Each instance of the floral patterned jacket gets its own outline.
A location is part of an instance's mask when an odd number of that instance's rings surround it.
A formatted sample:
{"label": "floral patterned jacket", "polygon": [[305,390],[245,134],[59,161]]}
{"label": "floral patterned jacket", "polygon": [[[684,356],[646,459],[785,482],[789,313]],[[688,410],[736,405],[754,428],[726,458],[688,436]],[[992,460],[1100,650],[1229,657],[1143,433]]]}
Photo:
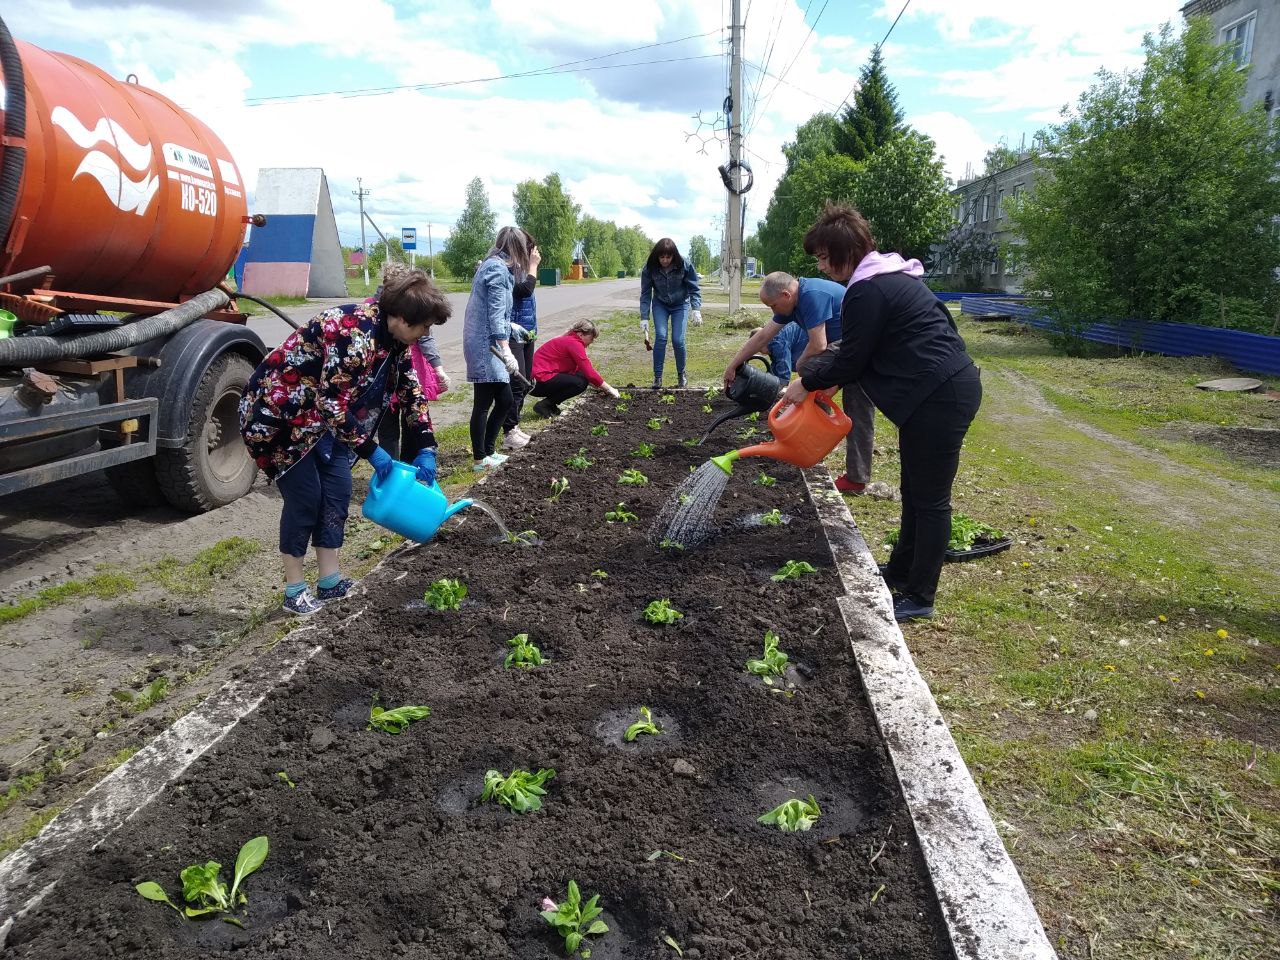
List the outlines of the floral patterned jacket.
{"label": "floral patterned jacket", "polygon": [[378,418],[389,397],[394,396],[407,421],[418,424],[425,446],[435,446],[428,405],[406,350],[386,331],[377,304],[361,303],[335,307],[317,316],[272,351],[250,377],[240,404],[241,431],[250,455],[270,480],[276,478],[304,457],[327,432],[365,457],[374,451]]}

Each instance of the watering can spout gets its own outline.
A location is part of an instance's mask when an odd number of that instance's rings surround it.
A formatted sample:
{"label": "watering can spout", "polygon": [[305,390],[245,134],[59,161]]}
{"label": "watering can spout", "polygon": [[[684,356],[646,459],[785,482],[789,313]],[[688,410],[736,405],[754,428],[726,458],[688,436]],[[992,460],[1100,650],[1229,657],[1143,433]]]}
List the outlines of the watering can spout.
{"label": "watering can spout", "polygon": [[709,459],[728,475],[732,476],[733,470],[733,463],[740,457],[741,452],[737,450],[731,450],[726,453]]}
{"label": "watering can spout", "polygon": [[817,394],[809,394],[807,399],[789,409],[784,400],[779,400],[770,413],[769,423],[774,439],[711,458],[713,463],[732,476],[732,462],[744,457],[766,457],[790,463],[803,468],[813,467],[836,447],[849,431],[852,424],[845,414],[823,401],[819,402]]}
{"label": "watering can spout", "polygon": [[461,499],[448,507],[445,513],[444,519],[446,520],[462,510],[473,505],[472,499]]}

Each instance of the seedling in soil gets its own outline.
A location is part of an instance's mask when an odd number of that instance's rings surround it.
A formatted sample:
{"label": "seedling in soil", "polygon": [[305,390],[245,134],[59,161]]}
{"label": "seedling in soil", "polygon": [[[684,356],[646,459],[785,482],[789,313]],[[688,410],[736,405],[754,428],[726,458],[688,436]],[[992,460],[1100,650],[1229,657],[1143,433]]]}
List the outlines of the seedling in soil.
{"label": "seedling in soil", "polygon": [[[952,516],[950,536],[948,547],[950,551],[963,552],[971,550],[976,542],[980,540],[993,541],[1000,540],[1007,536],[1004,532],[980,521],[976,521],[963,514],[957,513]],[[897,544],[900,532],[896,527],[886,535],[885,542],[892,546]]]}
{"label": "seedling in soil", "polygon": [[684,615],[671,605],[669,599],[652,600],[645,609],[643,616],[646,622],[653,624],[672,624]]}
{"label": "seedling in soil", "polygon": [[663,404],[670,405],[675,403],[676,398],[674,394],[661,394],[659,397],[659,402]]}
{"label": "seedling in soil", "polygon": [[598,905],[599,895],[594,895],[583,903],[576,881],[569,880],[566,899],[558,904],[547,898],[542,903],[549,908],[540,913],[564,939],[566,952],[569,956],[579,955],[585,960],[591,956],[591,948],[582,946],[586,937],[604,934],[610,929],[604,921],[596,919],[604,911]]}
{"label": "seedling in soil", "polygon": [[560,477],[551,479],[550,484],[552,494],[546,499],[550,502],[557,502],[562,495],[569,489],[570,483],[567,477]]}
{"label": "seedling in soil", "polygon": [[672,852],[663,850],[656,850],[647,856],[646,861],[651,862],[655,861],[665,856],[673,860],[684,862],[685,858],[682,856]]}
{"label": "seedling in soil", "polygon": [[626,391],[622,391],[619,393],[619,397],[621,400],[628,401],[632,399],[632,395]]}
{"label": "seedling in soil", "polygon": [[659,546],[660,549],[668,549],[682,551],[686,549],[685,545],[677,541],[670,540],[669,538],[665,538],[660,541]]}
{"label": "seedling in soil", "polygon": [[428,606],[437,611],[454,610],[459,609],[462,599],[467,595],[468,589],[466,585],[459,580],[446,578],[434,582],[424,594],[424,601]]}
{"label": "seedling in soil", "polygon": [[599,437],[604,436],[608,436],[609,432],[607,426],[604,424],[598,424],[591,429],[591,435]]}
{"label": "seedling in soil", "polygon": [[602,569],[592,570],[591,575],[592,577],[596,577],[600,579],[608,579],[608,573]]}
{"label": "seedling in soil", "polygon": [[615,405],[615,412],[626,412],[628,408],[627,403],[619,403]]}
{"label": "seedling in soil", "polygon": [[281,780],[291,789],[296,789],[296,784],[290,777],[287,771],[279,771],[274,775]]}
{"label": "seedling in soil", "polygon": [[771,630],[766,632],[764,640],[763,658],[747,660],[746,668],[749,673],[761,677],[766,685],[772,686],[774,677],[779,677],[784,675],[789,658],[786,653],[778,649],[779,638]]}
{"label": "seedling in soil", "polygon": [[592,461],[585,456],[586,451],[585,446],[579,449],[578,453],[568,458],[564,461],[565,465],[571,468],[584,471],[589,469],[592,465]]}
{"label": "seedling in soil", "polygon": [[713,407],[709,404],[704,404],[701,409],[703,413],[709,414],[713,412]]}
{"label": "seedling in soil", "polygon": [[390,734],[397,735],[407,728],[411,723],[429,716],[431,712],[429,706],[412,706],[408,705],[390,710],[386,710],[375,703],[370,710],[368,729],[375,729]]}
{"label": "seedling in soil", "polygon": [[625,502],[619,502],[614,510],[606,512],[605,517],[606,521],[610,523],[615,522],[625,524],[638,520],[638,516],[627,510]]}
{"label": "seedling in soil", "polygon": [[662,429],[663,422],[663,418],[652,418],[647,421],[647,427],[652,430],[656,431]]}
{"label": "seedling in soil", "polygon": [[528,633],[520,633],[508,640],[508,644],[512,649],[505,658],[504,665],[508,668],[517,668],[528,670],[534,667],[543,665],[546,661],[537,646],[529,641]]}
{"label": "seedling in soil", "polygon": [[[182,910],[170,900],[160,885],[150,881],[137,884],[134,889],[145,899],[166,904],[189,918],[199,918],[221,913],[232,914],[238,907],[247,905],[248,901],[241,887],[244,880],[261,867],[268,854],[269,845],[267,836],[259,836],[248,841],[241,847],[236,861],[232,884],[229,890],[220,877],[221,864],[214,861],[189,866],[179,873],[183,884],[183,897],[188,905]],[[227,922],[242,926],[238,917],[219,917]]]}
{"label": "seedling in soil", "polygon": [[681,441],[682,444],[688,446],[697,446],[700,442],[698,438],[689,438]]}
{"label": "seedling in soil", "polygon": [[745,427],[737,433],[737,438],[741,440],[747,440],[753,438],[756,434],[755,428],[751,427]]}
{"label": "seedling in soil", "polygon": [[777,483],[777,479],[762,472],[753,483],[766,487],[774,487]]}
{"label": "seedling in soil", "polygon": [[758,422],[760,419],[760,415],[759,411],[755,411],[757,412],[753,412],[745,418],[747,422]]}
{"label": "seedling in soil", "polygon": [[542,798],[547,793],[544,784],[555,776],[555,769],[540,769],[535,775],[525,770],[516,769],[505,779],[496,768],[486,771],[483,791],[480,800],[484,802],[497,802],[505,805],[516,813],[526,813],[538,811],[542,805]]}
{"label": "seedling in soil", "polygon": [[715,387],[711,387],[705,392],[704,397],[708,400],[714,400],[719,394],[719,389]]}
{"label": "seedling in soil", "polygon": [[654,458],[656,448],[652,445],[646,442],[641,442],[635,450],[631,451],[631,455],[642,458]]}
{"label": "seedling in soil", "polygon": [[661,731],[653,722],[651,711],[645,705],[640,708],[641,719],[628,726],[624,734],[624,741],[629,743],[634,742],[637,737],[642,734],[653,735],[660,735]]}
{"label": "seedling in soil", "polygon": [[618,483],[623,485],[636,486],[647,485],[649,481],[648,477],[638,470],[633,468],[629,468],[622,471],[618,479]]}
{"label": "seedling in soil", "polygon": [[683,958],[684,954],[683,951],[678,942],[669,935],[664,934],[662,938],[664,943],[674,949],[678,957]]}
{"label": "seedling in soil", "polygon": [[791,832],[808,831],[821,815],[821,811],[812,793],[806,801],[794,798],[786,801],[767,813],[757,818],[757,822],[767,825],[776,825],[782,832]]}
{"label": "seedling in soil", "polygon": [[761,521],[762,525],[771,527],[782,525],[783,520],[779,509],[775,508],[761,515]]}
{"label": "seedling in soil", "polygon": [[804,574],[816,572],[816,568],[804,561],[788,560],[779,569],[770,579],[775,582],[782,582],[791,579],[797,579]]}
{"label": "seedling in soil", "polygon": [[504,536],[504,542],[518,546],[531,546],[535,544],[537,540],[537,530],[528,530],[513,532],[508,531]]}

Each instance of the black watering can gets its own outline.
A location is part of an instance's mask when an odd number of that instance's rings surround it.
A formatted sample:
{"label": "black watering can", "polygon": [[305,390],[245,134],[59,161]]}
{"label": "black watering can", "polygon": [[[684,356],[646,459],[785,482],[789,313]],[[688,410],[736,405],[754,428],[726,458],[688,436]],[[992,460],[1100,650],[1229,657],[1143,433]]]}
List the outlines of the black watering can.
{"label": "black watering can", "polygon": [[[726,396],[737,404],[736,409],[725,413],[715,420],[698,442],[700,446],[721,423],[733,418],[767,411],[777,402],[779,394],[784,386],[779,379],[772,374],[772,364],[766,356],[757,355],[750,358],[736,369],[735,378],[726,391]],[[760,370],[750,366],[752,360],[759,360],[765,369]]]}

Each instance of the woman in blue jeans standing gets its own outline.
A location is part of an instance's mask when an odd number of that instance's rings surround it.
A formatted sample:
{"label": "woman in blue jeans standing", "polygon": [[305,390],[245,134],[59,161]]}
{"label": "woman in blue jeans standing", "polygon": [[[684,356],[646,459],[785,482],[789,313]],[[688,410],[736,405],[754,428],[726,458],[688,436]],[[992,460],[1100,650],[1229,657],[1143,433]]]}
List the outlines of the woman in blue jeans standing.
{"label": "woman in blue jeans standing", "polygon": [[668,329],[675,356],[679,388],[687,387],[685,338],[687,318],[697,325],[702,324],[700,287],[697,272],[692,263],[681,256],[673,240],[664,237],[655,244],[641,273],[640,315],[642,331],[646,345],[650,345],[649,318],[652,309],[655,333],[652,343],[654,378],[653,390],[661,389],[668,336]]}

